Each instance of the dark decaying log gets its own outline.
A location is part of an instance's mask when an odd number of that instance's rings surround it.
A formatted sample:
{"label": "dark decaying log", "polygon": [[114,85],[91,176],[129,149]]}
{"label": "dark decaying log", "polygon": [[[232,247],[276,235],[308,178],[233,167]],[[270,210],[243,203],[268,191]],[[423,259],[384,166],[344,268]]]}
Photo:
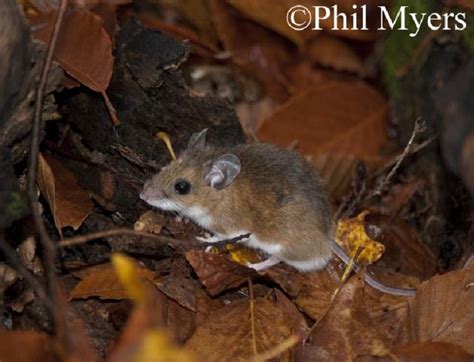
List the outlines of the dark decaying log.
{"label": "dark decaying log", "polygon": [[217,98],[198,96],[186,87],[179,65],[185,61],[189,51],[188,43],[178,43],[166,34],[156,30],[145,29],[137,21],[130,21],[118,34],[116,40],[116,54],[112,79],[107,92],[122,123],[116,129],[111,122],[101,97],[83,87],[73,90],[63,98],[60,110],[69,126],[65,137],[56,151],[58,155],[62,155],[68,166],[77,176],[80,183],[123,212],[132,207],[138,198],[138,192],[144,180],[171,160],[162,142],[154,136],[160,131],[168,132],[177,153],[185,147],[192,133],[208,128],[209,142],[225,145],[244,141],[244,137],[237,117],[229,102]]}

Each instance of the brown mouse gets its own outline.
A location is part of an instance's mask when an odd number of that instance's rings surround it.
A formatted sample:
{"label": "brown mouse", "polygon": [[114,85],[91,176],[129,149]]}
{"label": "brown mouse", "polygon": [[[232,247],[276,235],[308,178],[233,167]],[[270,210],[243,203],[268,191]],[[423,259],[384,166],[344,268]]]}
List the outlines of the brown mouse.
{"label": "brown mouse", "polygon": [[[317,270],[324,268],[334,252],[347,264],[348,260],[346,253],[333,241],[333,224],[328,199],[320,180],[313,169],[299,153],[263,143],[242,144],[224,149],[206,145],[206,129],[192,136],[187,148],[182,154],[146,183],[140,197],[149,204],[163,210],[178,212],[214,234],[211,238],[198,238],[202,241],[214,242],[250,234],[248,238],[240,241],[250,247],[261,250],[270,256],[266,261],[247,265],[257,270],[263,270],[282,261],[302,272]],[[386,287],[388,293],[406,295],[405,289]]]}

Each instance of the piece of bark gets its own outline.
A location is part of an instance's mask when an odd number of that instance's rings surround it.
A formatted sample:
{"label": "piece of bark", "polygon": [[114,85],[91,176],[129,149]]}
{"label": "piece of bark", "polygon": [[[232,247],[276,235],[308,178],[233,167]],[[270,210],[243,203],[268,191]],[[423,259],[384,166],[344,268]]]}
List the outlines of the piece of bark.
{"label": "piece of bark", "polygon": [[69,161],[69,168],[76,173],[80,183],[107,201],[115,204],[120,211],[125,212],[136,202],[143,182],[153,173],[170,161],[170,157],[163,143],[155,138],[159,130],[169,133],[174,149],[178,154],[186,145],[192,133],[208,128],[209,142],[224,145],[242,142],[244,138],[237,116],[229,103],[223,100],[207,96],[199,97],[186,88],[179,66],[186,58],[189,51],[188,43],[179,43],[161,31],[146,29],[136,21],[131,21],[116,35],[116,55],[112,80],[107,92],[121,122],[120,127],[114,128],[100,96],[83,88],[73,90],[65,96],[61,111],[66,120],[79,135],[84,145],[100,156],[101,161],[91,168],[91,155],[85,155],[82,151],[72,157],[70,144],[63,143],[63,148],[59,150],[68,158],[84,159],[82,162]]}

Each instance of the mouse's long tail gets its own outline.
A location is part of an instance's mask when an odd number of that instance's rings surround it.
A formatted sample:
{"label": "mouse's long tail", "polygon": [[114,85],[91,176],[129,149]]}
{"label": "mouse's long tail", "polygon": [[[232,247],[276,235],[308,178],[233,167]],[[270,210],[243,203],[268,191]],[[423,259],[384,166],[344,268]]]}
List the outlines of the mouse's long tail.
{"label": "mouse's long tail", "polygon": [[[384,293],[399,296],[411,297],[416,295],[416,289],[405,288],[401,288],[388,286],[378,281],[366,271],[364,274],[364,279],[367,284],[372,287]],[[349,264],[350,258],[345,252],[335,241],[331,239],[331,246],[334,253],[347,265]],[[360,267],[354,263],[353,269],[357,272],[360,270]]]}

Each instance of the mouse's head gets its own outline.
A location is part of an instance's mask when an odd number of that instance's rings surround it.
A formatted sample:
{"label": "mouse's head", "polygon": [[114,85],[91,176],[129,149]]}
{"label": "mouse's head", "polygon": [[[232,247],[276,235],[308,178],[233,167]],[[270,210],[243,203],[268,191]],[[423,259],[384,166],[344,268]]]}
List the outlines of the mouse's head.
{"label": "mouse's head", "polygon": [[240,161],[238,157],[232,154],[220,152],[216,149],[205,144],[207,128],[199,133],[193,134],[186,149],[177,160],[173,161],[152,178],[146,182],[140,197],[149,204],[163,210],[176,211],[192,217],[193,212],[209,204],[210,200],[217,200],[223,195],[219,192],[230,186],[240,172]]}

